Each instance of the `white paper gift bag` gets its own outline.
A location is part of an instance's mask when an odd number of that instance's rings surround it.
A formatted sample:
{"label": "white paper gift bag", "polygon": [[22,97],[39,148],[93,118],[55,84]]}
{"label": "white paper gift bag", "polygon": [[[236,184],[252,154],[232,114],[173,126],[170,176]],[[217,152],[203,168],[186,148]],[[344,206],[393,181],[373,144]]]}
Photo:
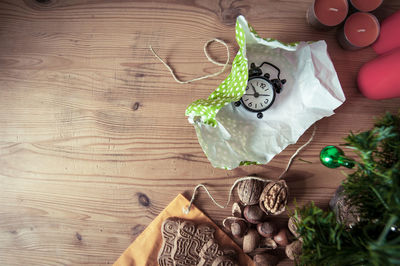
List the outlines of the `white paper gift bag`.
{"label": "white paper gift bag", "polygon": [[333,114],[333,110],[344,102],[345,98],[335,70],[327,51],[326,43],[322,41],[309,43],[301,42],[286,44],[274,39],[262,39],[247,22],[243,16],[238,16],[236,26],[236,39],[239,46],[239,50],[233,62],[230,74],[207,99],[201,99],[194,102],[187,108],[186,114],[195,128],[201,147],[214,167],[232,169],[244,164],[265,164],[289,145],[297,142],[300,136],[316,121],[322,118]]}

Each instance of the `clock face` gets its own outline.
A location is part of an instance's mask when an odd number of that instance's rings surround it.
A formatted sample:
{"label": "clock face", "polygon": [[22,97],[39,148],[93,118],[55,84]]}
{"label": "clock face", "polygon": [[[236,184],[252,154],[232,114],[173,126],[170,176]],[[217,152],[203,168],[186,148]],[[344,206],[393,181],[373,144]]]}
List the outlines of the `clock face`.
{"label": "clock face", "polygon": [[246,93],[242,96],[241,100],[245,108],[253,112],[260,112],[264,111],[270,107],[273,103],[275,98],[275,92],[273,87],[269,81],[263,78],[259,77],[254,77],[249,79],[246,89]]}

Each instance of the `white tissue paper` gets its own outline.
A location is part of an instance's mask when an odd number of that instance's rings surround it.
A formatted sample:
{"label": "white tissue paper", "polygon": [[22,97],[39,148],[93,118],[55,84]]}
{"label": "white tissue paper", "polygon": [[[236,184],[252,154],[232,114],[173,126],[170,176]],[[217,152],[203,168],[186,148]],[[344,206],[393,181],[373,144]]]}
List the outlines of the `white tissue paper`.
{"label": "white tissue paper", "polygon": [[[315,122],[324,117],[331,116],[334,110],[344,102],[345,98],[334,67],[328,54],[325,41],[319,41],[310,43],[304,42],[285,44],[276,40],[260,38],[254,30],[248,24],[243,16],[238,16],[236,27],[236,36],[240,49],[233,63],[231,73],[208,98],[196,101],[189,106],[186,113],[195,128],[200,145],[213,166],[226,169],[233,169],[242,164],[265,164],[289,145],[296,143],[300,136]],[[286,80],[281,92],[277,94],[273,105],[264,112],[261,119],[257,118],[257,113],[246,110],[243,105],[235,106],[234,102],[239,100],[246,91],[249,65],[254,62],[257,66],[266,61],[280,68],[280,78]],[[265,64],[262,68],[263,73],[270,73],[271,79],[277,77],[277,69]]]}

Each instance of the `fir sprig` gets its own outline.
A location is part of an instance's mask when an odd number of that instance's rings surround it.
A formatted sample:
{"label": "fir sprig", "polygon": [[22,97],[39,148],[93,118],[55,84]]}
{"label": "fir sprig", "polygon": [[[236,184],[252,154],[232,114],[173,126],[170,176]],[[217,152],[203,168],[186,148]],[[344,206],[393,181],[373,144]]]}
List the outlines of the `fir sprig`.
{"label": "fir sprig", "polygon": [[361,159],[357,166],[356,171],[349,175],[343,185],[346,196],[351,204],[358,207],[362,219],[371,220],[375,220],[379,223],[385,224],[391,215],[400,216],[400,117],[388,113],[375,123],[375,127],[370,130],[356,135],[351,133],[345,140],[347,146],[355,150]]}
{"label": "fir sprig", "polygon": [[374,128],[368,131],[357,134],[351,133],[345,140],[348,147],[354,150],[360,159],[356,164],[356,168],[343,183],[344,191],[348,204],[356,206],[360,216],[360,222],[349,228],[338,222],[333,211],[324,211],[312,204],[296,209],[295,215],[298,219],[297,225],[298,231],[303,242],[303,252],[297,263],[302,265],[400,265],[400,114],[394,115],[388,113],[375,123]]}

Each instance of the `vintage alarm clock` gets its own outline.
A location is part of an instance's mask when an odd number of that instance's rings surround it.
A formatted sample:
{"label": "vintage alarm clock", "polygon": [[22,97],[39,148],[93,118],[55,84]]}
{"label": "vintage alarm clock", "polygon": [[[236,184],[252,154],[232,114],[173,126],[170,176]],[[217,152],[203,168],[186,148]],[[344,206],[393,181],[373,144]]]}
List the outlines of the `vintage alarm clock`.
{"label": "vintage alarm clock", "polygon": [[[279,94],[281,92],[283,84],[287,83],[285,79],[280,80],[280,69],[274,65],[268,62],[264,62],[258,67],[252,62],[249,72],[249,78],[246,89],[246,92],[239,101],[238,101],[233,104],[237,107],[243,105],[245,109],[251,112],[257,113],[257,116],[260,120],[263,116],[263,112],[272,106],[275,100],[276,94]],[[276,79],[270,79],[270,74],[268,73],[263,74],[261,67],[266,64],[276,69],[278,73]]]}

